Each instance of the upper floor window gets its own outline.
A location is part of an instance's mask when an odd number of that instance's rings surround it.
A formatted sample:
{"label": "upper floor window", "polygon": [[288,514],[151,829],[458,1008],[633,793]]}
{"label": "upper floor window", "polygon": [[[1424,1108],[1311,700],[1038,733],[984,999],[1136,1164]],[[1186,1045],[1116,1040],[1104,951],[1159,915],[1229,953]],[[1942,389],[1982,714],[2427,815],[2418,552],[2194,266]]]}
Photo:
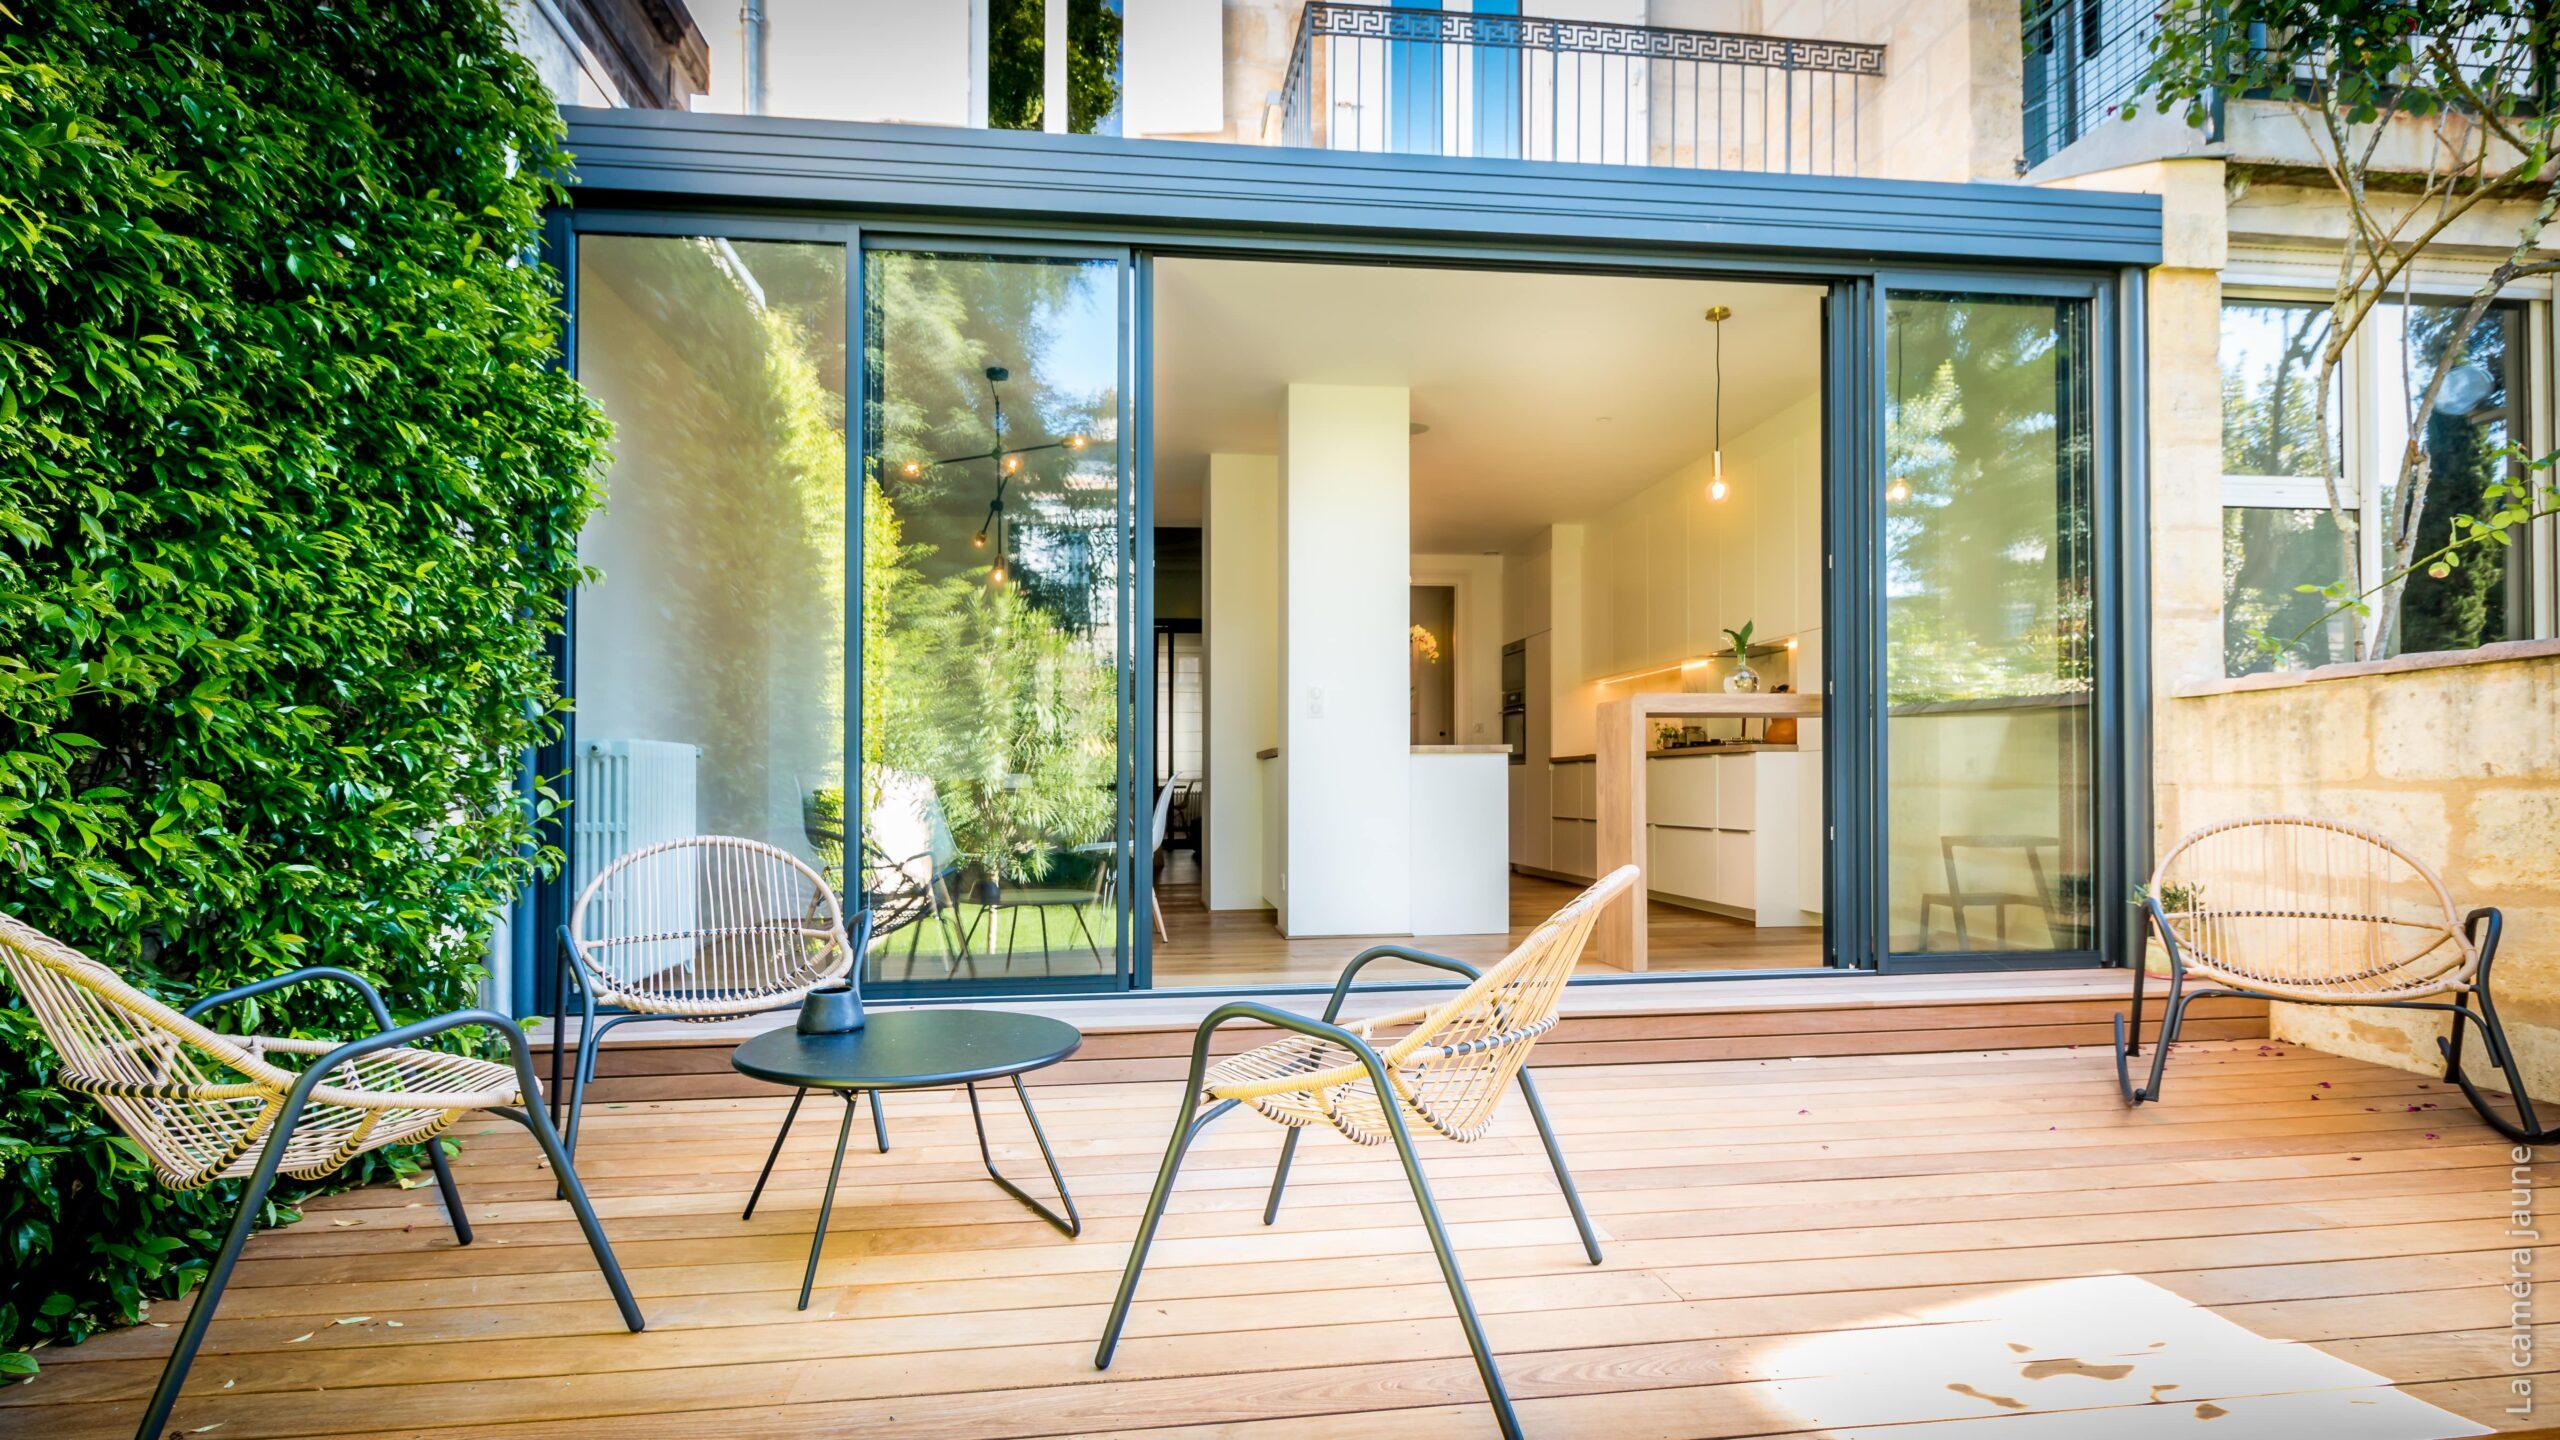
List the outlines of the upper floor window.
{"label": "upper floor window", "polygon": [[[2352,577],[2360,591],[2380,584],[2401,566],[2390,540],[2408,517],[2399,481],[2411,423],[2463,311],[2459,303],[2423,301],[2383,307],[2352,336],[2327,396],[2325,447],[2318,381],[2331,318],[2326,302],[2238,299],[2225,302],[2221,326],[2225,667],[2232,674],[2356,659],[2357,628],[2375,626],[2311,589]],[[2480,318],[2443,386],[2427,430],[2429,479],[2414,516],[2415,539],[2406,554],[2423,558],[2446,543],[2454,515],[2482,513],[2482,488],[2517,472],[2510,447],[2532,443],[2525,364],[2528,306],[2502,301]],[[2478,546],[2442,575],[2424,567],[2409,575],[2388,632],[2370,635],[2367,656],[2463,649],[2531,634],[2527,547]]]}

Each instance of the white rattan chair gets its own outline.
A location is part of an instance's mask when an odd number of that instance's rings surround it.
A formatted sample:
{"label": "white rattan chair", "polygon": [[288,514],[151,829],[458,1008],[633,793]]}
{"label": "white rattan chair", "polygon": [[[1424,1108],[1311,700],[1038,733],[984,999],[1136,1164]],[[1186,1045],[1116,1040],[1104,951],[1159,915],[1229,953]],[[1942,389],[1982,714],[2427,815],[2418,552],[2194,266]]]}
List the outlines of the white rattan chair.
{"label": "white rattan chair", "polygon": [[[1636,890],[1640,871],[1627,865],[1598,881],[1541,924],[1504,959],[1484,971],[1451,959],[1389,944],[1364,951],[1343,971],[1321,1021],[1251,1002],[1232,1002],[1212,1012],[1199,1028],[1180,1112],[1097,1352],[1096,1368],[1108,1367],[1182,1159],[1194,1138],[1213,1121],[1241,1104],[1288,1128],[1263,1219],[1274,1221],[1298,1140],[1305,1128],[1325,1124],[1359,1145],[1395,1144],[1503,1434],[1517,1437],[1518,1425],[1414,1149],[1409,1127],[1416,1123],[1459,1143],[1484,1136],[1515,1078],[1592,1263],[1602,1261],[1599,1247],[1525,1062],[1534,1044],[1556,1024],[1561,997],[1603,908]],[[1471,981],[1458,995],[1437,1005],[1342,1025],[1336,1022],[1358,972],[1370,962],[1392,957],[1458,973]],[[1210,1064],[1210,1043],[1217,1028],[1236,1019],[1257,1021],[1293,1032],[1288,1038]]]}
{"label": "white rattan chair", "polygon": [[[2380,834],[2326,819],[2282,815],[2244,819],[2202,828],[2179,842],[2155,867],[2144,905],[2170,962],[2168,998],[2146,1085],[2134,1085],[2129,1062],[2140,1052],[2144,969],[2135,971],[2131,1024],[2117,1016],[2115,1052],[2119,1077],[2128,1105],[2159,1099],[2168,1055],[2190,1002],[2211,995],[2260,997],[2294,1003],[2435,1011],[2451,1015],[2451,1036],[2438,1039],[2447,1079],[2457,1084],[2486,1122],[2510,1139],[2546,1141],[2490,994],[2490,973],[2503,921],[2494,907],[2461,913],[2432,869]],[[2502,1115],[2462,1068],[2465,1028],[2478,1024],[2491,1061],[2505,1073],[2517,1115]]]}
{"label": "white rattan chair", "polygon": [[[862,950],[848,938],[837,894],[815,869],[780,847],[733,836],[695,836],[648,846],[619,857],[589,881],[562,930],[554,1022],[564,1022],[573,997],[581,1019],[574,1063],[562,1099],[561,1070],[566,1024],[556,1024],[552,1049],[554,1105],[567,1107],[563,1132],[574,1155],[586,1088],[593,1080],[601,1037],[620,1024],[641,1019],[726,1020],[797,1006],[814,986],[847,976]],[[875,1096],[873,1114],[880,1149],[888,1144]]]}
{"label": "white rattan chair", "polygon": [[[340,968],[313,967],[227,990],[178,1011],[136,988],[105,966],[7,914],[0,914],[0,960],[59,1057],[61,1087],[94,1098],[147,1156],[157,1180],[186,1191],[229,1178],[246,1179],[236,1217],[184,1323],[137,1434],[143,1440],[160,1437],[243,1246],[278,1174],[316,1180],[369,1151],[424,1143],[457,1239],[469,1245],[472,1232],[437,1138],[467,1111],[490,1110],[527,1126],[545,1153],[631,1331],[645,1324],[559,1138],[543,1111],[527,1042],[514,1021],[493,1012],[469,1009],[395,1028],[384,1000],[364,978]],[[323,979],[357,990],[382,1029],[355,1041],[223,1035],[196,1019],[216,1007]],[[496,1032],[510,1046],[510,1064],[417,1047],[434,1035],[474,1027]]]}

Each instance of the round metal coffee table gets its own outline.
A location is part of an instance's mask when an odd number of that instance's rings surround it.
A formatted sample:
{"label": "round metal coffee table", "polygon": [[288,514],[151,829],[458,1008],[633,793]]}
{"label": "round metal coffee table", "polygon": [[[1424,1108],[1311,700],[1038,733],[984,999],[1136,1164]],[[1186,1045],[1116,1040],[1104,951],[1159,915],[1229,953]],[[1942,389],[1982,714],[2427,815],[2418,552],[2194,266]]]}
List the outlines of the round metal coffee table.
{"label": "round metal coffee table", "polygon": [[[966,1089],[984,1167],[997,1185],[1069,1237],[1080,1234],[1081,1221],[1022,1081],[1022,1074],[1064,1060],[1082,1044],[1076,1027],[1047,1017],[988,1010],[874,1010],[864,1028],[839,1034],[805,1036],[789,1025],[757,1036],[742,1044],[732,1057],[733,1067],[746,1076],[794,1087],[796,1094],[742,1217],[750,1219],[802,1102],[810,1090],[831,1090],[842,1096],[846,1106],[797,1308],[807,1309],[859,1096],[869,1091],[881,1151],[888,1149],[877,1092],[957,1087]],[[1009,1078],[1065,1210],[1062,1216],[997,1171],[988,1142],[976,1083]]]}

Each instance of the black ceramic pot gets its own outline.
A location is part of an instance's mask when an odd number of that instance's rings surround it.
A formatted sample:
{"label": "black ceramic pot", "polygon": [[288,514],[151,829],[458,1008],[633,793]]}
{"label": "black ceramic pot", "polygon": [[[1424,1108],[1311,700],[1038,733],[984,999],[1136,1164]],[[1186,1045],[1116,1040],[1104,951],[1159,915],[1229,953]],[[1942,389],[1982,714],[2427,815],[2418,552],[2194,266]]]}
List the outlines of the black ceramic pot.
{"label": "black ceramic pot", "polygon": [[862,1028],[867,1021],[858,988],[847,980],[825,981],[810,991],[804,999],[796,1026],[799,1033],[812,1035],[844,1033]]}

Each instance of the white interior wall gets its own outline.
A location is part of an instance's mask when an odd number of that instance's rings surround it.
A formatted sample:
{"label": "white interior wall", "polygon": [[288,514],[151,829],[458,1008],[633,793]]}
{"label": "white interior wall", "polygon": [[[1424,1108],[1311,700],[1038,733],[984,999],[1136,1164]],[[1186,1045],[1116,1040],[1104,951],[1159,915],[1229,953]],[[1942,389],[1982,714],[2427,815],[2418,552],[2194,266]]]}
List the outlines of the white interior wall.
{"label": "white interior wall", "polygon": [[1216,134],[1226,127],[1224,80],[1224,6],[1199,0],[1124,0],[1122,132],[1131,137]]}
{"label": "white interior wall", "polygon": [[1280,466],[1282,739],[1287,807],[1283,927],[1291,935],[1411,934],[1407,629],[1410,546],[1410,394],[1405,387],[1293,384],[1287,387]]}
{"label": "white interior wall", "polygon": [[1210,910],[1255,909],[1265,905],[1261,767],[1257,752],[1279,746],[1279,462],[1272,455],[1216,454],[1209,459],[1204,518],[1204,631],[1207,649],[1205,903]]}
{"label": "white interior wall", "polygon": [[[766,0],[766,113],[789,117],[967,126],[983,123],[984,0]],[[744,113],[741,25],[738,6],[697,7],[698,22],[711,50],[711,89],[694,108],[725,113]]]}

